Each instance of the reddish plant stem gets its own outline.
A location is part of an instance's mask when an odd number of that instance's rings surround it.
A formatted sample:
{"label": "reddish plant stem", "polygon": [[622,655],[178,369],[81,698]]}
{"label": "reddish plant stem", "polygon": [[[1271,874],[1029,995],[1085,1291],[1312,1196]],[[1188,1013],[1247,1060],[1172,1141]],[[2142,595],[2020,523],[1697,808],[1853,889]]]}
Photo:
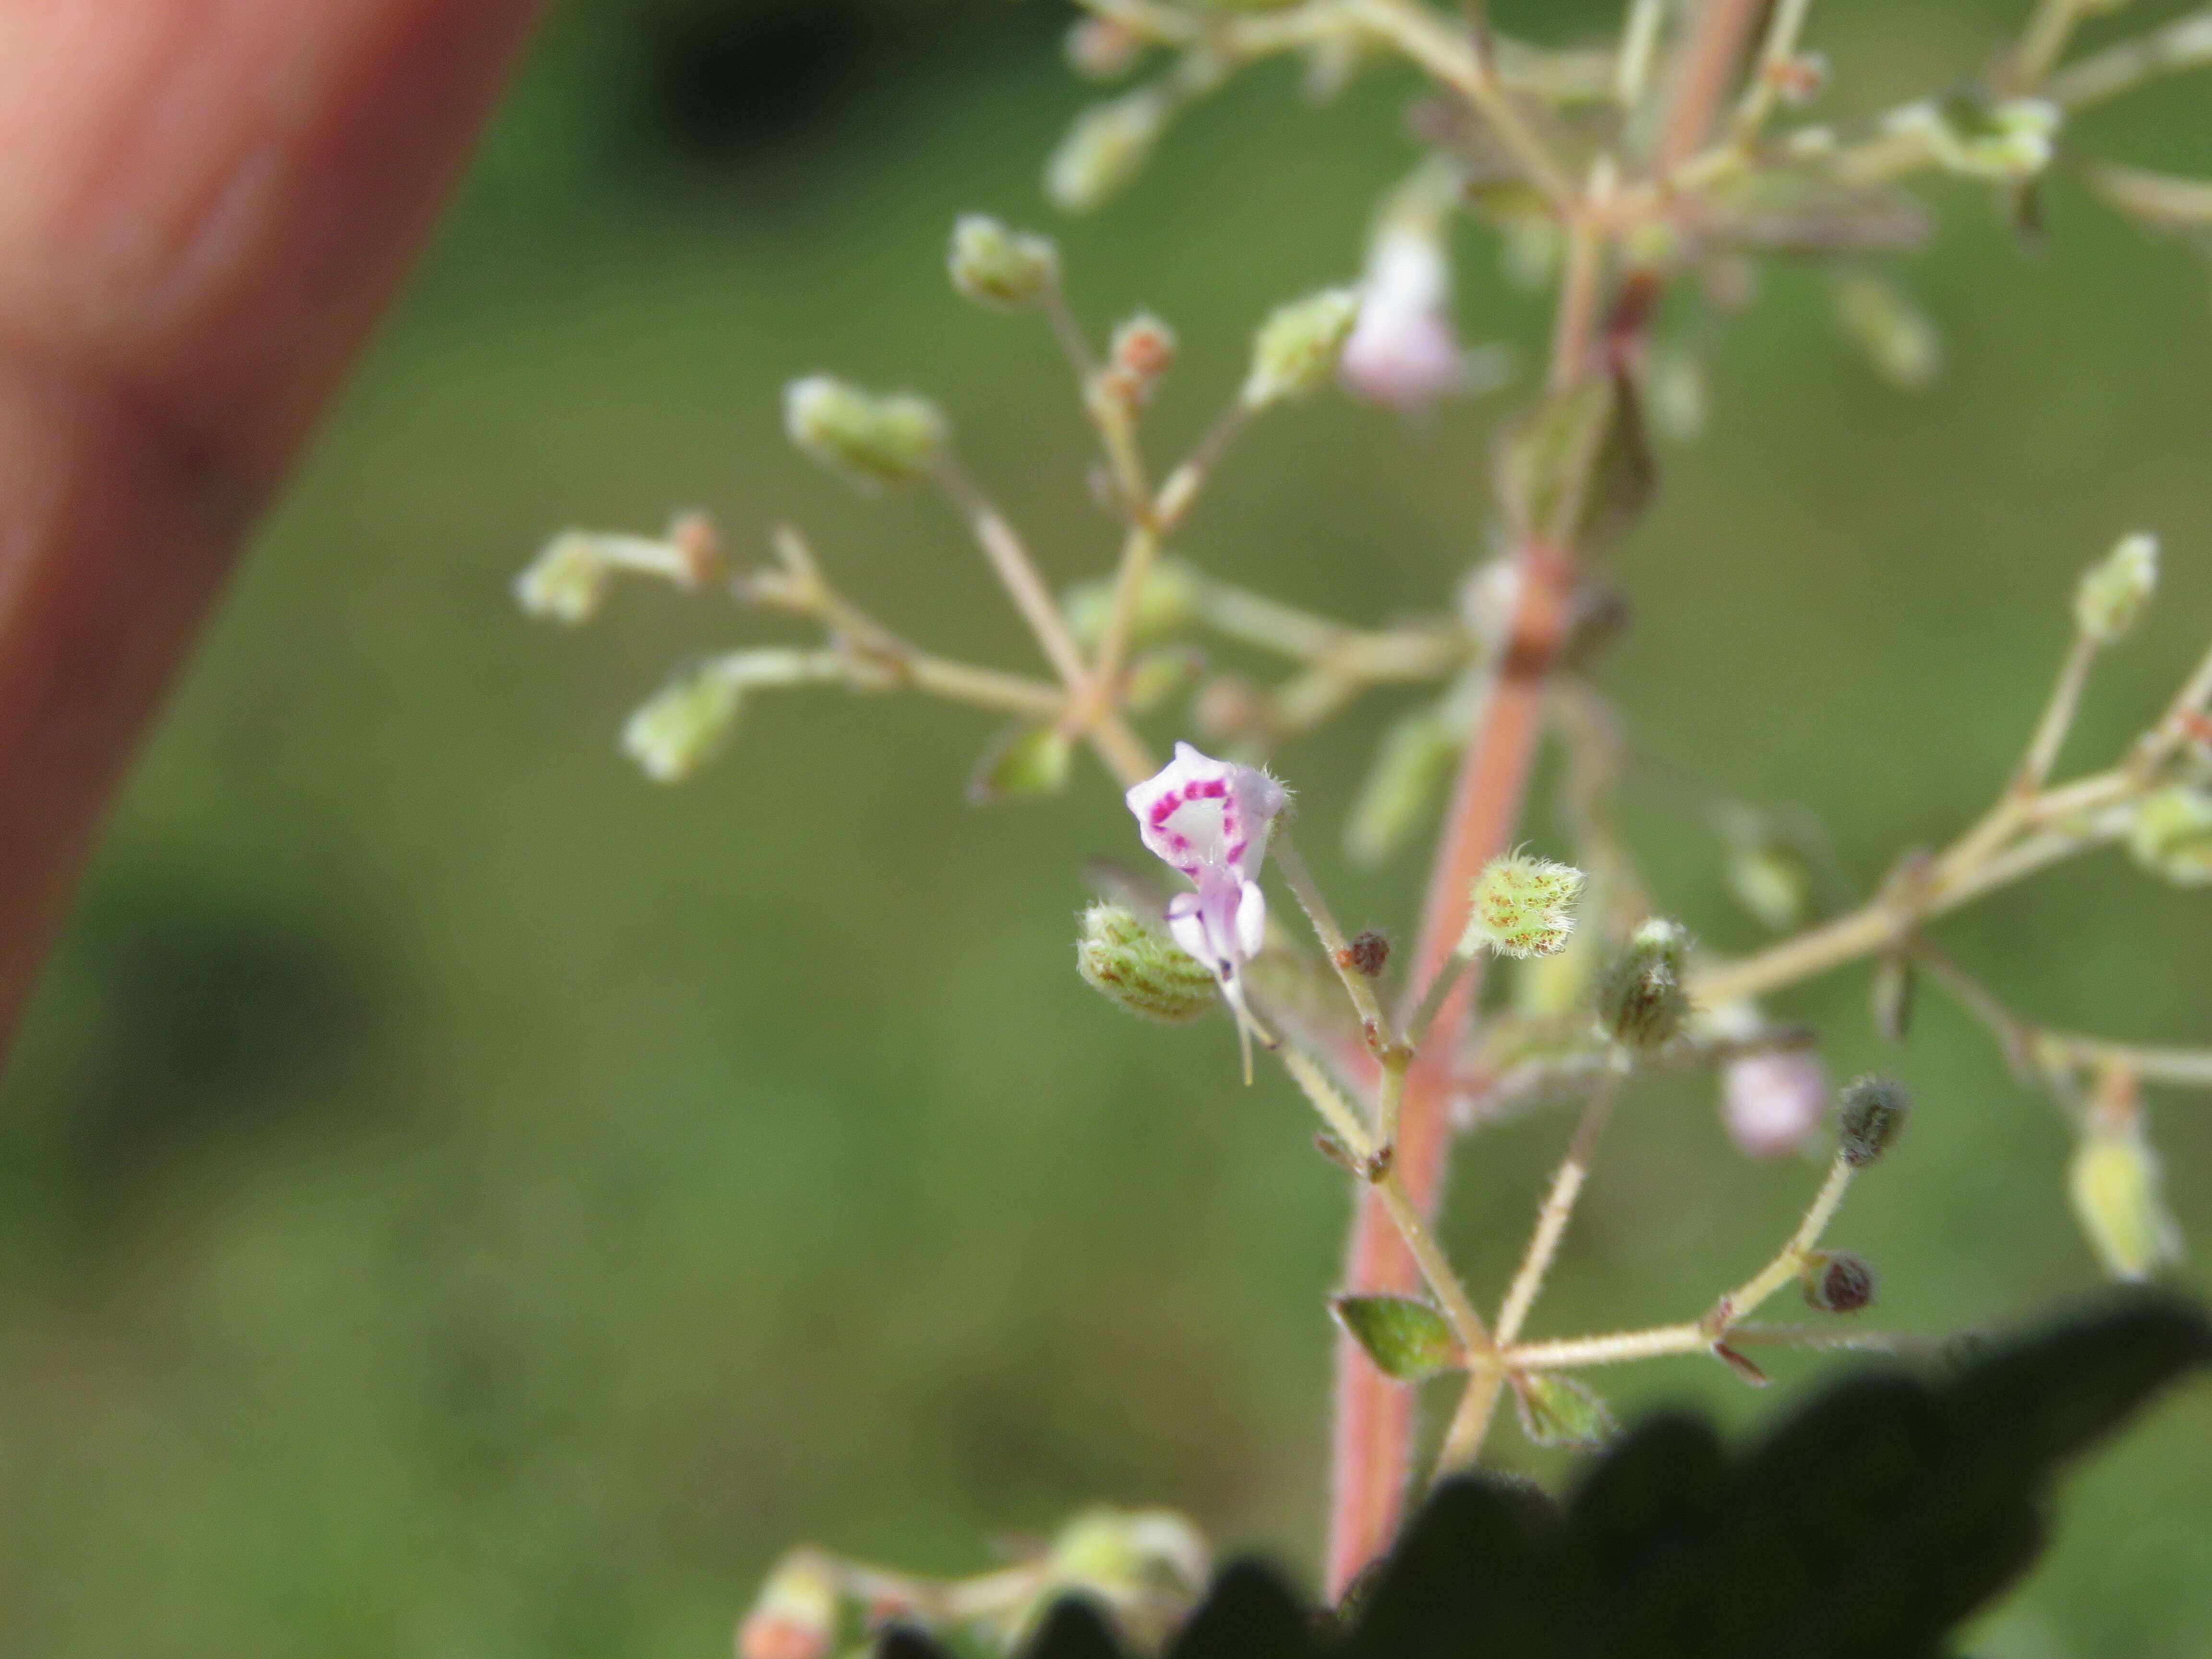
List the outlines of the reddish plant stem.
{"label": "reddish plant stem", "polygon": [[[1517,556],[1522,579],[1510,646],[1455,788],[1446,832],[1431,877],[1411,984],[1425,987],[1446,967],[1466,923],[1470,888],[1485,864],[1506,848],[1514,831],[1540,736],[1546,680],[1565,635],[1574,584],[1573,562],[1563,553],[1532,541]],[[1338,1597],[1395,1534],[1412,1458],[1413,1393],[1377,1370],[1349,1339],[1339,1339],[1333,1507],[1328,1565],[1330,1595]],[[1480,983],[1480,958],[1443,1002],[1407,1080],[1394,1161],[1415,1205],[1427,1216],[1437,1211],[1448,1161],[1455,1059]],[[1361,1194],[1345,1280],[1362,1291],[1406,1294],[1419,1291],[1419,1273],[1377,1194]]]}
{"label": "reddish plant stem", "polygon": [[[1445,964],[1465,926],[1471,883],[1485,864],[1510,846],[1540,740],[1546,683],[1565,636],[1577,580],[1574,550],[1529,539],[1515,550],[1521,581],[1505,662],[1464,757],[1427,892],[1411,985],[1422,988]],[[1395,1532],[1413,1462],[1413,1390],[1381,1375],[1349,1338],[1338,1339],[1331,1505],[1326,1560],[1328,1594],[1335,1601],[1388,1547]],[[1432,1218],[1441,1199],[1449,1158],[1454,1062],[1480,985],[1480,960],[1448,996],[1408,1076],[1393,1163],[1417,1206]],[[1767,0],[1707,0],[1675,63],[1671,103],[1656,160],[1662,173],[1704,143],[1765,11]],[[1418,1272],[1377,1194],[1363,1191],[1355,1216],[1345,1282],[1352,1291],[1406,1294],[1418,1289]],[[1657,272],[1641,269],[1626,275],[1603,335],[1605,368],[1620,374],[1630,367],[1662,289]],[[1582,315],[1562,315],[1556,337],[1563,361],[1554,363],[1555,388],[1594,367],[1587,361],[1602,286],[1595,281],[1569,283],[1561,295],[1562,310],[1586,308]]]}
{"label": "reddish plant stem", "polygon": [[1668,110],[1657,144],[1657,169],[1662,176],[1676,168],[1705,144],[1721,106],[1727,97],[1772,0],[1706,0],[1676,62]]}

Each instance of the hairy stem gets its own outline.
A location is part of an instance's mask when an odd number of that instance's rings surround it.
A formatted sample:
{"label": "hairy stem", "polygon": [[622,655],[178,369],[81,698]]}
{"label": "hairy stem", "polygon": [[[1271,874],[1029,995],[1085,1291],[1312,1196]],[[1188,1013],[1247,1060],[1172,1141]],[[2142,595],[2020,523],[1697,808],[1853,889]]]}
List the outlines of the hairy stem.
{"label": "hairy stem", "polygon": [[[1565,637],[1577,575],[1572,550],[1528,538],[1514,552],[1519,578],[1513,623],[1501,665],[1463,757],[1425,898],[1412,985],[1416,999],[1449,966],[1466,920],[1472,883],[1487,860],[1507,849],[1521,812],[1541,729],[1545,684]],[[1347,1338],[1338,1343],[1326,1586],[1334,1601],[1388,1545],[1395,1530],[1413,1462],[1413,1395],[1374,1369]],[[1480,979],[1477,963],[1452,986],[1407,1079],[1393,1168],[1419,1214],[1433,1215],[1441,1195],[1450,1136],[1449,1108],[1459,1046]],[[1660,166],[1669,169],[1694,151],[1710,130],[1762,12],[1762,0],[1707,0],[1678,58]],[[1373,1194],[1364,1195],[1354,1221],[1345,1282],[1354,1291],[1404,1291],[1415,1274],[1386,1209]],[[1588,321],[1554,331],[1564,338],[1595,337],[1601,286],[1563,290],[1562,302],[1591,308]]]}

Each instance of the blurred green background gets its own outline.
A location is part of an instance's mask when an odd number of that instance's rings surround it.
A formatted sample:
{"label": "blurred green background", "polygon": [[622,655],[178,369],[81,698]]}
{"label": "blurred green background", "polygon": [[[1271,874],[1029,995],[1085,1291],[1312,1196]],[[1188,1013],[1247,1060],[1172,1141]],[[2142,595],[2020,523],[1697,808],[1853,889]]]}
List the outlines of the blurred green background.
{"label": "blurred green background", "polygon": [[[1112,538],[1083,488],[1084,432],[1041,330],[963,308],[941,280],[942,239],[963,209],[1042,222],[1040,160],[1086,94],[1059,64],[1055,5],[678,3],[575,6],[555,19],[439,248],[268,530],[129,790],[0,1099],[0,1650],[16,1656],[696,1656],[720,1651],[768,1560],[800,1538],[927,1569],[968,1570],[1091,1499],[1179,1505],[1221,1540],[1305,1564],[1318,1541],[1331,1283],[1346,1198],[1280,1079],[1238,1088],[1225,1026],[1160,1033],[1122,1019],[1070,971],[1082,860],[1134,845],[1103,779],[1042,807],[971,811],[961,785],[990,722],[933,704],[812,695],[761,705],[732,752],[691,787],[650,787],[612,750],[620,717],[682,653],[781,630],[714,603],[629,589],[582,635],[526,623],[505,585],[547,531],[570,523],[655,529],[674,507],[710,507],[749,556],[787,516],[878,615],[943,649],[1026,666],[1024,642],[945,512],[927,499],[854,500],[784,447],[778,388],[817,368],[943,394],[972,462],[1066,580],[1103,565]],[[1892,393],[1832,332],[1818,276],[1782,270],[1717,349],[1708,436],[1666,454],[1662,503],[1613,561],[1638,620],[1605,670],[1656,776],[1821,813],[1856,884],[1976,812],[2013,760],[2063,640],[2071,574],[2124,529],[2161,532],[2171,576],[2154,618],[2098,681],[2075,758],[2109,754],[2167,693],[2212,628],[2212,313],[2203,263],[2114,222],[2062,182],[2046,248],[2024,252],[1977,195],[1943,191],[1944,230],[1908,273],[1948,334],[1947,375],[1917,398]],[[1255,74],[1188,118],[1130,197],[1063,233],[1075,298],[1097,328],[1142,302],[1179,326],[1187,353],[1158,418],[1170,448],[1218,406],[1265,307],[1355,268],[1370,198],[1407,162],[1403,79],[1379,74],[1316,113],[1282,70]],[[1866,1030],[1863,972],[1844,972],[1778,1005],[1824,1026],[1836,1072],[1894,1062],[1924,1103],[1901,1153],[1858,1190],[1837,1237],[1884,1268],[1887,1322],[1931,1332],[2021,1316],[2096,1282],[2064,1205],[2063,1125],[1940,1003],[1893,1062]],[[1185,550],[1222,574],[1358,619],[1437,605],[1482,545],[1492,401],[1414,426],[1330,398],[1264,425],[1228,467]],[[1539,1327],[1553,1334],[1691,1312],[1771,1250],[1817,1175],[1733,1155],[1701,1082],[1639,1091],[1621,1117]],[[2212,1393],[2170,1404],[2073,1487],[2058,1551],[1985,1644],[2010,1659],[2212,1654]],[[2130,1037],[2209,1042],[2207,896],[2162,890],[2102,855],[1945,924],[1940,936],[2027,1012]],[[1847,112],[1969,72],[2022,5],[1882,0],[1818,15]],[[1501,1283],[1566,1126],[1542,1115],[1484,1137],[1462,1158],[1447,1230],[1474,1278]],[[1356,878],[1332,852],[1384,700],[1282,757],[1340,911],[1402,929],[1419,865]],[[1722,947],[1752,945],[1678,782],[1632,803],[1664,902]],[[2097,143],[2139,163],[2212,172],[2203,79],[2100,115]],[[2212,1239],[2212,1101],[2153,1103],[2184,1224]],[[1469,236],[1462,308],[1470,334],[1540,350],[1545,317]],[[1613,1377],[1617,1403],[1698,1397],[1746,1423],[1778,1403],[1686,1362]],[[1563,42],[1605,27],[1609,6],[1500,3],[1508,26]]]}

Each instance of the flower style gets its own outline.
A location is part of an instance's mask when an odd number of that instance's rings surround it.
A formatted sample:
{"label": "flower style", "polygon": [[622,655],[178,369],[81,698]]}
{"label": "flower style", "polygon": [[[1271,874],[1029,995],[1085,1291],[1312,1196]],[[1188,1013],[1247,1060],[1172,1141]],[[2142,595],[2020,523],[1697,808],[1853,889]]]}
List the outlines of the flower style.
{"label": "flower style", "polygon": [[1256,769],[1211,759],[1185,742],[1176,744],[1175,760],[1153,777],[1128,789],[1126,797],[1147,848],[1192,881],[1196,890],[1176,895],[1168,907],[1167,920],[1174,942],[1218,975],[1231,1000],[1242,1012],[1237,969],[1258,954],[1264,939],[1267,901],[1256,878],[1275,817],[1289,802],[1284,786]]}

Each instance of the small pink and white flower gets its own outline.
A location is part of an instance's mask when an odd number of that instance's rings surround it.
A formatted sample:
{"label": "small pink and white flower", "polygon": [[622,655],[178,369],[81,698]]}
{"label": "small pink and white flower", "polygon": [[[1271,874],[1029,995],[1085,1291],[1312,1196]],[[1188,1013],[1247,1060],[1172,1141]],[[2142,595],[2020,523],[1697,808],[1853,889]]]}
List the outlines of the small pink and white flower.
{"label": "small pink and white flower", "polygon": [[1451,272],[1439,229],[1425,223],[1385,223],[1373,241],[1360,287],[1360,313],[1340,359],[1340,374],[1349,388],[1365,400],[1402,410],[1416,409],[1468,386],[1468,362],[1450,315]]}
{"label": "small pink and white flower", "polygon": [[1807,1048],[1749,1053],[1729,1059],[1722,1068],[1722,1119],[1729,1137],[1740,1151],[1754,1158],[1775,1158],[1799,1152],[1823,1132],[1832,1098],[1825,1068],[1817,1054]]}
{"label": "small pink and white flower", "polygon": [[1153,777],[1130,788],[1125,795],[1147,848],[1193,882],[1195,890],[1179,894],[1169,903],[1167,917],[1170,935],[1184,951],[1214,971],[1241,1012],[1237,971],[1258,954],[1265,939],[1266,898],[1256,879],[1275,818],[1289,802],[1285,787],[1257,769],[1212,759],[1186,743],[1177,743],[1174,761]]}

